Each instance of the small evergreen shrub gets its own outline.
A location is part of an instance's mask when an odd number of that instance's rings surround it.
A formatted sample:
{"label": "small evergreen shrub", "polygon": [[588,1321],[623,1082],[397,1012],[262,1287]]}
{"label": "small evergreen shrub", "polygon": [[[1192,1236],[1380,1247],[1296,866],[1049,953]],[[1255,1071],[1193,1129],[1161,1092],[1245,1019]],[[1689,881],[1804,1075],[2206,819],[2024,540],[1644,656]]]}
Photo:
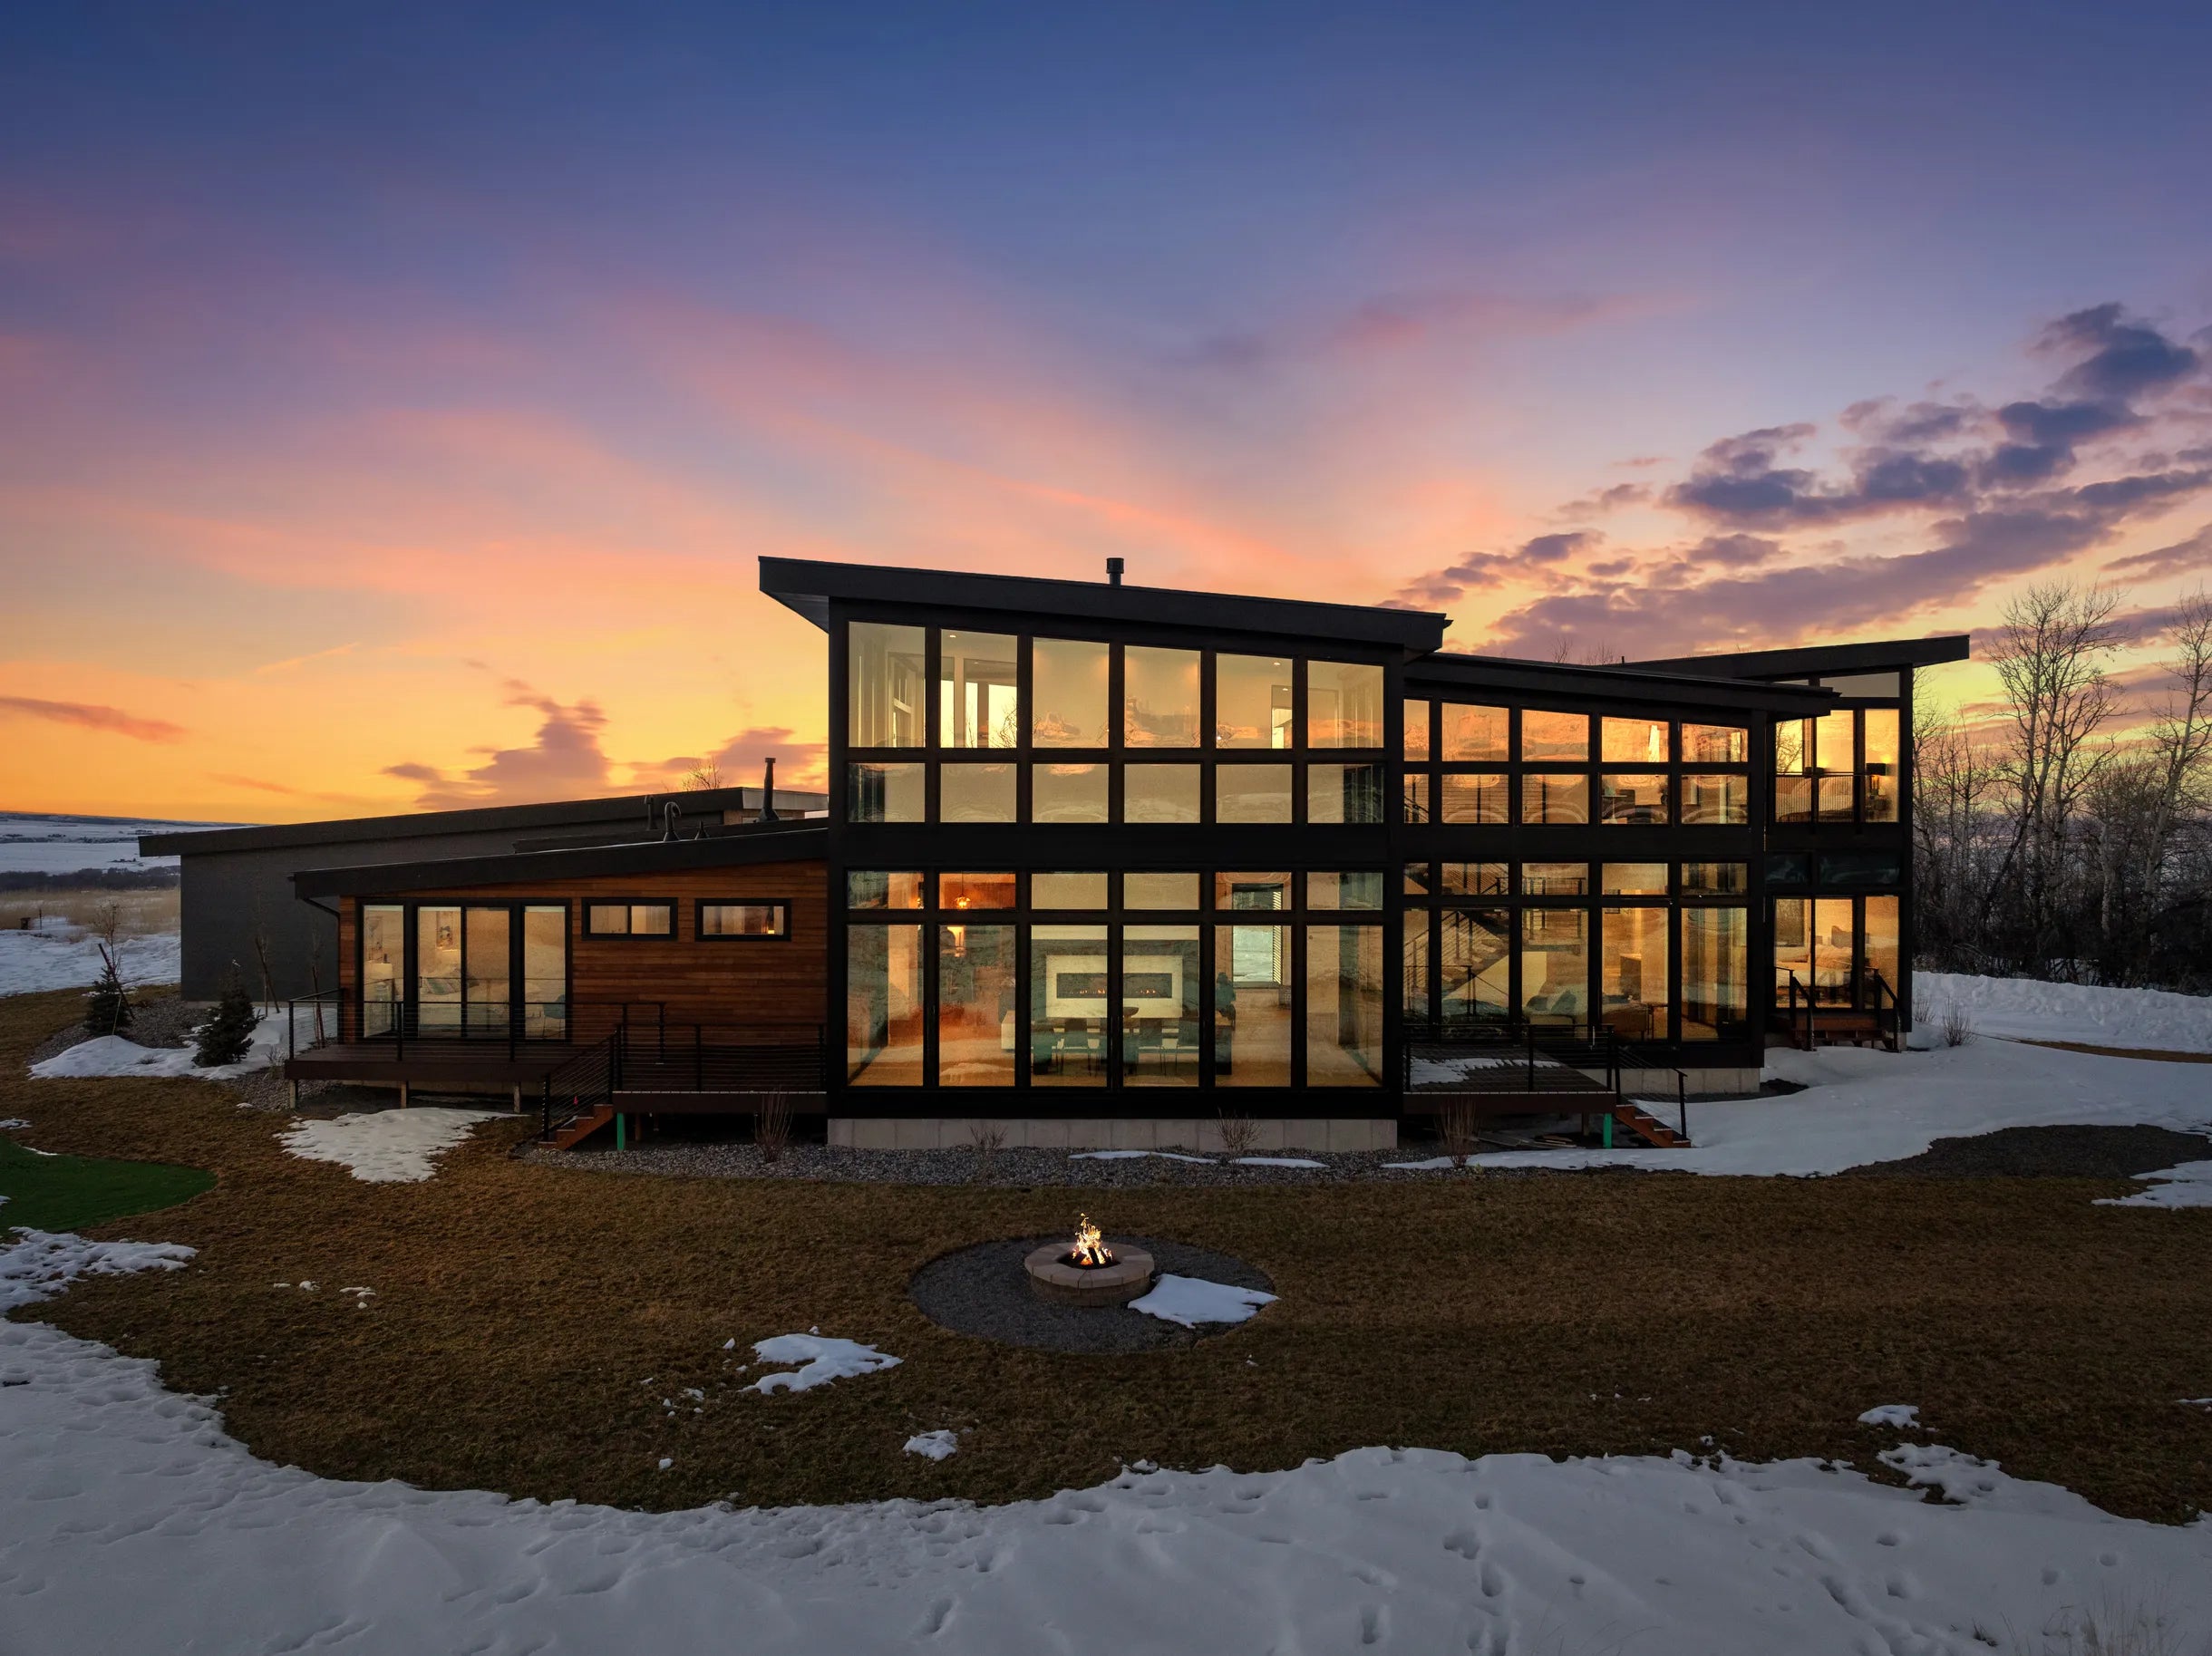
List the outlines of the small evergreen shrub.
{"label": "small evergreen shrub", "polygon": [[216,1009],[195,1032],[195,1063],[201,1068],[238,1063],[248,1051],[257,1020],[255,1007],[238,965],[234,963],[226,973]]}
{"label": "small evergreen shrub", "polygon": [[134,1014],[120,975],[115,950],[104,942],[99,945],[103,972],[87,994],[85,1022],[88,1034],[95,1037],[121,1033],[131,1026]]}

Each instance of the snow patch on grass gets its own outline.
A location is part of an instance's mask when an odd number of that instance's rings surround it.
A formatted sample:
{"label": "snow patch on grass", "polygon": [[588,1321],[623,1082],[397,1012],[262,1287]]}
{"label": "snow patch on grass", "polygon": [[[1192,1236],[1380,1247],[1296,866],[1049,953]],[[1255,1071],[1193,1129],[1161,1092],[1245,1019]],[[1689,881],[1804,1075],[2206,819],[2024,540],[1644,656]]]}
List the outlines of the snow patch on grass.
{"label": "snow patch on grass", "polygon": [[911,1436],[903,1445],[905,1452],[922,1456],[933,1461],[941,1461],[957,1451],[956,1433],[949,1429],[939,1429]]}
{"label": "snow patch on grass", "polygon": [[2212,1158],[2181,1164],[2177,1167],[2138,1176],[2144,1181],[2159,1181],[2154,1187],[2125,1197],[2098,1198],[2098,1205],[2172,1208],[2212,1206]]}
{"label": "snow patch on grass", "polygon": [[754,1342],[755,1358],[765,1362],[801,1365],[793,1370],[765,1374],[745,1389],[767,1395],[779,1390],[801,1391],[843,1378],[856,1377],[900,1364],[901,1359],[852,1341],[810,1333],[778,1336]]}
{"label": "snow patch on grass", "polygon": [[286,1012],[280,1010],[258,1020],[247,1055],[235,1064],[198,1068],[193,1048],[148,1048],[120,1035],[99,1037],[78,1043],[30,1069],[31,1077],[41,1080],[94,1079],[126,1077],[191,1078],[206,1080],[234,1079],[281,1060],[286,1051]]}
{"label": "snow patch on grass", "polygon": [[1899,1428],[1917,1428],[1917,1406],[1904,1404],[1886,1404],[1870,1409],[1858,1417],[1858,1423]]}
{"label": "snow patch on grass", "polygon": [[432,1177],[436,1157],[464,1140],[478,1123],[497,1119],[500,1112],[436,1108],[418,1108],[344,1115],[329,1120],[301,1119],[279,1135],[285,1148],[298,1157],[344,1165],[355,1178],[367,1182],[420,1182]]}
{"label": "snow patch on grass", "polygon": [[1204,1323],[1233,1323],[1246,1321],[1278,1296],[1256,1290],[1162,1273],[1149,1293],[1130,1303],[1130,1309],[1190,1328]]}
{"label": "snow patch on grass", "polygon": [[2157,991],[2041,982],[2036,980],[1916,972],[1914,977],[1915,1012],[1923,1038],[1940,1030],[1945,1012],[1956,1007],[1976,1034],[2168,1051],[2212,1052],[2212,998]]}
{"label": "snow patch on grass", "polygon": [[77,1276],[123,1274],[150,1269],[179,1270],[197,1252],[184,1244],[89,1241],[74,1235],[18,1228],[12,1240],[0,1244],[0,1313],[51,1298]]}

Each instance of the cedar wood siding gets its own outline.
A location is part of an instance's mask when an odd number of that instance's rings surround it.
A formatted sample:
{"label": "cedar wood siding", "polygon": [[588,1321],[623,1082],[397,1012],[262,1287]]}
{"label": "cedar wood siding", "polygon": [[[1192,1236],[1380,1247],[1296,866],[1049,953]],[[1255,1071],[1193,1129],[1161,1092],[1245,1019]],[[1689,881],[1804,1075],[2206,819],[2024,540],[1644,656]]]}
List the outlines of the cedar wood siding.
{"label": "cedar wood siding", "polygon": [[[340,940],[342,983],[349,993],[355,988],[360,904],[533,899],[568,901],[572,997],[577,1002],[665,1002],[671,1025],[696,1022],[726,1026],[751,1022],[821,1023],[827,1021],[828,893],[826,863],[811,860],[638,875],[449,888],[434,887],[365,899],[341,898]],[[787,940],[696,940],[696,905],[701,900],[781,899],[790,905],[791,935]],[[668,940],[586,936],[583,928],[585,901],[618,898],[668,900],[675,905],[675,935]]]}

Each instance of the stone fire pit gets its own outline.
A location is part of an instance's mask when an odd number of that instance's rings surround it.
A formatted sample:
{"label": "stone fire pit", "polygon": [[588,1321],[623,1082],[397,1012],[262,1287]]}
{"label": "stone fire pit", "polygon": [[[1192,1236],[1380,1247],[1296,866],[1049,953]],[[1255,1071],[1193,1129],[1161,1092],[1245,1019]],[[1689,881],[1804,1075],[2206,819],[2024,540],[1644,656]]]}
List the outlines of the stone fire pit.
{"label": "stone fire pit", "polygon": [[1123,1304],[1144,1294],[1151,1286],[1155,1267],[1152,1254],[1140,1248],[1109,1249],[1085,1215],[1080,1225],[1074,1244],[1049,1244],[1030,1252],[1024,1264],[1033,1293],[1047,1302],[1072,1306],[1109,1306]]}

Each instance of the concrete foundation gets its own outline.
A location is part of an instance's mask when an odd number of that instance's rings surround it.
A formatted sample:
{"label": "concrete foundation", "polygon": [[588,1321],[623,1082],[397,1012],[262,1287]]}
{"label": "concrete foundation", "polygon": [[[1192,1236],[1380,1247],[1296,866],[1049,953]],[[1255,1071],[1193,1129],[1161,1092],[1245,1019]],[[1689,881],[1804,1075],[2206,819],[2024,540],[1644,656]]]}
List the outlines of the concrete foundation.
{"label": "concrete foundation", "polygon": [[[829,1143],[833,1147],[863,1149],[972,1148],[978,1126],[1003,1131],[1003,1148],[1064,1150],[1111,1149],[1176,1149],[1202,1154],[1223,1153],[1219,1121],[1210,1119],[1178,1118],[1091,1119],[1069,1118],[1012,1118],[981,1122],[970,1118],[883,1118],[832,1116],[828,1124]],[[1399,1123],[1390,1119],[1259,1119],[1254,1120],[1256,1153],[1271,1153],[1293,1149],[1357,1151],[1396,1149]]]}

